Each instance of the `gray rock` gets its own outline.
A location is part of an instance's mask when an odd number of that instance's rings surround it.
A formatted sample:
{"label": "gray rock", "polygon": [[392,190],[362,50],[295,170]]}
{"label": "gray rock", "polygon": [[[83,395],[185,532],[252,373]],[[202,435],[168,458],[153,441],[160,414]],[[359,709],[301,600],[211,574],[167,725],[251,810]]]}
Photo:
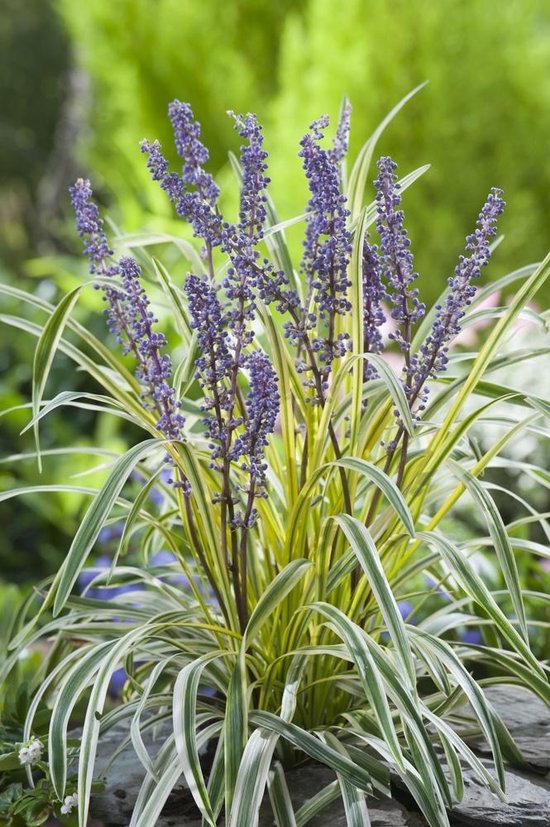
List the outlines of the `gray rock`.
{"label": "gray rock", "polygon": [[548,827],[550,823],[550,783],[541,778],[534,778],[516,771],[506,771],[506,801],[502,802],[477,781],[469,772],[465,772],[465,794],[463,802],[455,807],[450,814],[452,824],[462,827],[482,827],[492,825],[500,827]]}
{"label": "gray rock", "polygon": [[[509,687],[493,687],[486,690],[486,694],[510,731],[518,747],[529,764],[545,772],[550,771],[550,711],[543,701],[527,690],[511,686]],[[473,743],[480,754],[488,754],[487,748],[481,739],[475,739]]]}

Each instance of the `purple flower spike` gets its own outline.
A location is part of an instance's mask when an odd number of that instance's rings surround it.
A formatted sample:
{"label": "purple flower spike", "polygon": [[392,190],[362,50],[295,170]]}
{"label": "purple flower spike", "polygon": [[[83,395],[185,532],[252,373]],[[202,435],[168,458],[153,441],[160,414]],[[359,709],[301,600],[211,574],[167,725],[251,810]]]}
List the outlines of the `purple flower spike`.
{"label": "purple flower spike", "polygon": [[[279,409],[280,399],[278,388],[277,376],[267,355],[262,350],[252,352],[246,361],[250,372],[250,388],[247,407],[248,412],[245,431],[236,439],[232,453],[232,458],[241,461],[241,467],[250,475],[250,488],[255,496],[266,496],[262,490],[265,484],[265,473],[267,469],[264,457],[264,450],[268,443],[268,437],[273,433]],[[256,519],[256,512],[252,510],[246,519],[246,527],[250,527]]]}
{"label": "purple flower spike", "polygon": [[347,141],[349,112],[346,108],[332,150],[327,150],[319,146],[329,121],[326,115],[311,124],[310,132],[302,138],[300,156],[303,160],[303,166],[311,194],[307,209],[307,222],[302,267],[318,310],[319,318],[325,322],[328,329],[326,337],[315,340],[314,347],[323,366],[322,373],[325,379],[333,360],[345,354],[347,347],[346,337],[334,337],[335,315],[348,313],[352,308],[346,293],[351,284],[348,278],[348,269],[351,253],[351,237],[347,225],[349,213],[341,187],[340,161],[347,150]]}
{"label": "purple flower spike", "polygon": [[76,218],[76,228],[80,237],[85,238],[84,252],[90,259],[90,274],[114,275],[118,272],[117,268],[109,261],[113,255],[113,251],[109,247],[103,228],[103,221],[100,217],[97,206],[92,200],[93,194],[89,179],[79,178],[69,190],[72,205]]}
{"label": "purple flower spike", "polygon": [[482,268],[488,264],[490,256],[490,239],[496,235],[498,219],[505,209],[505,203],[502,198],[502,189],[492,188],[479,215],[475,231],[466,238],[466,250],[470,255],[461,257],[452,277],[448,281],[449,290],[444,306],[437,305],[437,313],[430,333],[422,347],[419,354],[414,357],[411,364],[413,368],[410,397],[412,402],[419,400],[419,411],[425,406],[427,392],[424,386],[428,379],[445,370],[448,363],[448,351],[450,342],[461,331],[460,323],[476,292],[473,280],[479,278]]}
{"label": "purple flower spike", "polygon": [[132,257],[122,257],[119,263],[120,271],[122,275],[125,299],[131,320],[131,343],[126,345],[126,351],[137,350],[140,360],[136,373],[137,378],[145,384],[146,390],[144,394],[145,399],[150,398],[149,406],[154,407],[162,413],[157,424],[158,429],[170,439],[181,439],[184,418],[178,411],[179,406],[175,398],[175,390],[169,383],[172,371],[170,356],[161,353],[161,349],[167,344],[164,334],[155,332],[152,327],[157,320],[151,310],[147,295],[140,282],[141,270]]}
{"label": "purple flower spike", "polygon": [[200,140],[200,125],[195,119],[190,105],[175,99],[169,106],[169,116],[173,127],[176,150],[184,160],[182,176],[169,171],[169,166],[158,141],[150,142],[144,140],[141,144],[141,151],[148,155],[147,165],[153,179],[161,182],[161,188],[165,190],[179,215],[191,223],[195,235],[203,239],[212,246],[220,245],[222,241],[222,221],[217,206],[219,190],[212,176],[202,168],[209,158],[208,151]]}
{"label": "purple flower spike", "polygon": [[[376,245],[371,245],[366,237],[363,244],[362,276],[363,282],[363,349],[365,354],[382,352],[384,345],[380,329],[386,320],[381,304],[382,300],[388,298],[381,279],[381,266],[379,253]],[[365,365],[365,380],[376,376],[376,370],[369,365]]]}
{"label": "purple flower spike", "polygon": [[330,152],[333,163],[339,163],[346,157],[349,146],[349,137],[351,122],[351,104],[346,100],[343,107],[332,149]]}
{"label": "purple flower spike", "polygon": [[148,154],[147,166],[154,181],[159,181],[162,189],[166,191],[170,200],[177,208],[182,201],[184,189],[182,178],[176,173],[169,171],[169,166],[168,162],[162,153],[161,143],[157,140],[150,142],[144,139],[139,146],[142,152]]}
{"label": "purple flower spike", "polygon": [[378,215],[376,224],[380,239],[381,264],[382,276],[387,280],[389,299],[393,307],[390,315],[402,328],[392,335],[402,350],[407,354],[410,348],[411,326],[425,314],[425,306],[417,299],[418,289],[411,286],[418,274],[414,272],[413,257],[410,248],[410,241],[404,226],[404,214],[399,208],[401,200],[395,172],[397,166],[388,155],[378,161],[379,174],[375,181],[377,211]]}
{"label": "purple flower spike", "polygon": [[241,156],[242,180],[238,229],[250,238],[253,243],[260,241],[263,236],[263,227],[267,216],[266,207],[267,200],[266,189],[270,180],[265,174],[267,167],[266,161],[268,154],[263,148],[263,140],[262,129],[255,115],[237,116],[230,112],[235,121],[235,127],[241,138],[247,142],[241,146]]}
{"label": "purple flower spike", "polygon": [[168,110],[174,133],[175,146],[178,153],[184,160],[182,179],[187,191],[183,193],[177,209],[180,215],[190,221],[196,235],[216,246],[221,243],[221,219],[217,211],[219,189],[212,176],[203,169],[209,158],[208,150],[200,140],[200,124],[194,118],[193,112],[189,104],[183,103],[176,99],[169,106]]}
{"label": "purple flower spike", "polygon": [[212,453],[213,467],[219,470],[216,461],[223,455],[228,439],[228,428],[241,423],[228,423],[224,413],[232,408],[232,402],[227,385],[234,365],[225,328],[226,322],[217,294],[217,289],[206,278],[191,274],[186,280],[184,288],[188,298],[192,329],[196,331],[201,354],[197,361],[197,377],[206,392],[202,407],[204,411],[211,411],[215,413],[204,418],[203,423],[206,428],[206,435],[212,441],[209,446]]}
{"label": "purple flower spike", "polygon": [[175,398],[175,391],[168,382],[171,376],[171,360],[160,352],[167,343],[164,335],[153,330],[156,320],[151,310],[147,295],[141,283],[141,270],[132,257],[122,257],[118,263],[112,261],[113,252],[108,245],[97,207],[92,200],[92,190],[89,181],[80,178],[70,190],[72,204],[75,211],[78,234],[86,239],[84,248],[90,259],[90,273],[110,276],[121,275],[123,288],[102,287],[108,306],[107,315],[109,328],[121,345],[125,354],[132,352],[137,362],[136,377],[144,383],[143,398],[146,406],[157,411],[159,418],[157,428],[170,439],[181,439],[184,418],[178,411],[179,405]]}

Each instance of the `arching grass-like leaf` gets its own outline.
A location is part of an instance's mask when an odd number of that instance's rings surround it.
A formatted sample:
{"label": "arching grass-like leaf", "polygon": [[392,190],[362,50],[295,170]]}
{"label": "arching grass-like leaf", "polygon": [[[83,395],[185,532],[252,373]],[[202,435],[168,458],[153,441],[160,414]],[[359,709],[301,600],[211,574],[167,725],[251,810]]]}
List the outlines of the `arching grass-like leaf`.
{"label": "arching grass-like leaf", "polygon": [[56,577],[44,605],[45,609],[53,603],[54,616],[58,615],[62,609],[83,565],[124,485],[138,462],[159,448],[164,442],[160,439],[151,439],[136,445],[120,458],[107,481],[91,505],[79,527],[67,556]]}
{"label": "arching grass-like leaf", "polygon": [[513,648],[530,666],[538,676],[544,677],[544,672],[541,666],[522,637],[518,633],[494,600],[487,587],[474,571],[465,555],[446,539],[435,532],[419,532],[418,537],[439,550],[443,558],[462,588],[495,623],[497,629]]}
{"label": "arching grass-like leaf", "polygon": [[351,205],[352,217],[357,216],[362,208],[366,183],[369,170],[377,143],[387,126],[411,98],[427,84],[424,82],[416,87],[399,101],[381,122],[372,135],[362,148],[357,157],[350,175],[348,190],[348,198]]}
{"label": "arching grass-like leaf", "polygon": [[270,615],[275,611],[280,603],[302,578],[307,570],[312,566],[312,562],[304,559],[290,561],[269,585],[266,591],[260,598],[250,618],[245,632],[244,643],[249,644],[257,634]]}
{"label": "arching grass-like leaf", "polygon": [[518,569],[504,523],[494,501],[482,483],[455,462],[450,459],[449,464],[455,476],[462,481],[470,493],[474,501],[485,516],[490,534],[493,541],[502,572],[515,610],[520,629],[526,642],[528,642],[528,632],[525,612]]}
{"label": "arching grass-like leaf", "polygon": [[223,652],[216,651],[207,654],[189,664],[180,671],[174,689],[173,712],[175,742],[181,770],[183,772],[190,790],[197,805],[207,823],[215,827],[215,820],[201,766],[196,738],[196,705],[197,693],[202,672],[209,664],[223,656]]}
{"label": "arching grass-like leaf", "polygon": [[316,603],[311,607],[329,619],[344,642],[347,649],[356,666],[362,685],[380,729],[386,739],[389,750],[396,765],[402,769],[404,768],[403,755],[394,724],[382,679],[368,648],[365,644],[361,630],[339,609],[328,604]]}
{"label": "arching grass-like leaf", "polygon": [[41,404],[44,390],[56,350],[63,333],[66,320],[70,315],[78,299],[83,286],[81,284],[63,297],[45,325],[36,347],[33,365],[33,377],[32,384],[33,394],[32,398],[35,440],[39,470],[42,470],[40,451],[39,433],[37,419]]}
{"label": "arching grass-like leaf", "polygon": [[348,515],[341,515],[334,518],[345,534],[351,546],[375,596],[379,609],[382,614],[395,647],[396,655],[404,669],[404,674],[410,686],[415,686],[416,676],[409,642],[405,630],[404,623],[399,610],[379,557],[378,551],[368,530],[360,521]]}

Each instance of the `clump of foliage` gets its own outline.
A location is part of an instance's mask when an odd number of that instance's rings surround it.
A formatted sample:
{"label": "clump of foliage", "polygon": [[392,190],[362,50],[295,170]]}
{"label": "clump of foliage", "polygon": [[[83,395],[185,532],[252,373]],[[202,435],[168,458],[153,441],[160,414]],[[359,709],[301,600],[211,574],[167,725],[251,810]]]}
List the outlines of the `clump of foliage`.
{"label": "clump of foliage", "polygon": [[[367,795],[389,794],[391,773],[398,774],[433,827],[449,824],[447,812],[464,793],[462,761],[497,795],[504,795],[504,758],[521,758],[471,670],[489,671],[491,682],[520,682],[550,703],[547,668],[534,657],[514,548],[483,474],[515,437],[538,427],[548,408],[543,399],[491,382],[491,373],[530,354],[498,354],[516,318],[547,277],[550,259],[505,276],[500,286],[517,286],[510,306],[479,310],[488,290],[475,291],[476,281],[489,261],[504,203],[500,189],[490,190],[442,297],[428,312],[419,296],[413,255],[401,205],[402,194],[426,169],[397,178],[397,166],[388,155],[378,159],[373,202],[364,202],[379,129],[346,170],[351,108],[344,104],[332,143],[326,143],[327,116],[313,122],[298,151],[310,192],[305,214],[280,223],[268,194],[267,157],[257,117],[231,115],[243,146],[233,165],[241,187],[238,219],[224,217],[198,124],[189,105],[174,100],[169,111],[182,171],[172,170],[158,141],[142,141],[148,170],[201,245],[169,238],[189,263],[183,286],[147,250],[158,238],[117,237],[122,256],[115,256],[87,180],[79,179],[70,192],[94,285],[104,295],[108,327],[123,351],[91,335],[70,316],[85,285],[78,286],[54,308],[30,295],[23,300],[49,312],[42,329],[21,317],[6,320],[39,337],[34,364],[33,419],[37,442],[41,417],[58,407],[86,404],[140,428],[147,436],[111,463],[108,480],[93,497],[63,563],[37,605],[29,600],[4,675],[16,663],[18,647],[41,635],[56,635],[62,654],[38,676],[22,736],[33,738],[38,705],[51,703],[48,734],[49,772],[58,801],[65,800],[68,768],[77,769],[79,824],[86,825],[98,741],[116,722],[130,721],[130,739],[146,771],[131,823],[153,824],[182,772],[205,823],[215,826],[222,812],[235,825],[255,825],[266,787],[280,823],[305,823],[340,794],[349,826],[368,823]],[[477,546],[490,546],[501,569],[513,614],[505,615],[501,593],[492,593],[470,559],[476,547],[447,531],[456,503],[471,497],[487,527]],[[114,590],[108,602],[72,592],[102,529],[122,520],[124,527],[110,571],[99,571],[91,585]],[[335,782],[294,813],[283,770],[310,758],[335,770]],[[97,382],[97,393],[63,392],[50,401],[43,399],[48,373],[58,348]],[[156,569],[122,560],[130,542],[140,541],[145,561],[162,548],[173,554],[189,585],[186,591],[169,583],[173,565]],[[493,755],[492,769],[481,763],[453,725],[462,718],[464,700]],[[479,352],[455,354],[450,347],[456,334],[483,314],[492,328]],[[81,698],[86,708],[77,768],[67,743],[70,716]],[[502,436],[481,453],[469,438],[473,427],[497,419],[505,427]],[[150,297],[156,287],[180,339],[171,354]],[[170,732],[154,759],[145,748],[142,734],[167,719]],[[105,708],[111,675],[122,666],[129,677],[120,705]],[[284,238],[287,226],[304,222],[302,258],[294,264]],[[126,483],[136,469],[145,483],[131,500]],[[459,629],[481,627],[481,642],[460,640]],[[208,742],[216,745],[208,772],[198,755]],[[163,491],[160,511],[148,499],[154,488]],[[531,510],[529,518],[545,525],[544,516]],[[120,586],[138,586],[139,597]]]}

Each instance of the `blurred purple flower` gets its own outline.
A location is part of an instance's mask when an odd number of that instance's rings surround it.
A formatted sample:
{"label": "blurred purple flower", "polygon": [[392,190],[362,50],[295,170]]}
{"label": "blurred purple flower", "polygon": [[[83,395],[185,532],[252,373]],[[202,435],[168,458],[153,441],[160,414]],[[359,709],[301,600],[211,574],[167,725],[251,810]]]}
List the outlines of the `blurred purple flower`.
{"label": "blurred purple flower", "polygon": [[[166,550],[162,550],[152,555],[150,559],[150,565],[154,567],[164,567],[171,566],[178,561],[174,554]],[[190,586],[189,580],[186,575],[175,570],[173,573],[164,574],[160,575],[159,579],[172,585],[180,587],[185,591],[189,590]]]}
{"label": "blurred purple flower", "polygon": [[134,583],[122,584],[114,586],[97,586],[89,587],[96,577],[102,573],[108,571],[111,566],[112,560],[110,556],[106,555],[102,555],[95,560],[93,565],[85,568],[81,571],[78,577],[77,584],[81,594],[91,599],[108,601],[125,594],[142,591],[145,589],[144,585],[139,583]]}
{"label": "blurred purple flower", "polygon": [[461,642],[468,644],[478,645],[483,643],[483,639],[481,633],[478,629],[468,627],[459,633],[459,638]]}
{"label": "blurred purple flower", "polygon": [[409,623],[413,623],[413,621],[408,619],[414,609],[413,604],[409,601],[403,600],[405,601],[398,601],[397,606],[402,618]]}

